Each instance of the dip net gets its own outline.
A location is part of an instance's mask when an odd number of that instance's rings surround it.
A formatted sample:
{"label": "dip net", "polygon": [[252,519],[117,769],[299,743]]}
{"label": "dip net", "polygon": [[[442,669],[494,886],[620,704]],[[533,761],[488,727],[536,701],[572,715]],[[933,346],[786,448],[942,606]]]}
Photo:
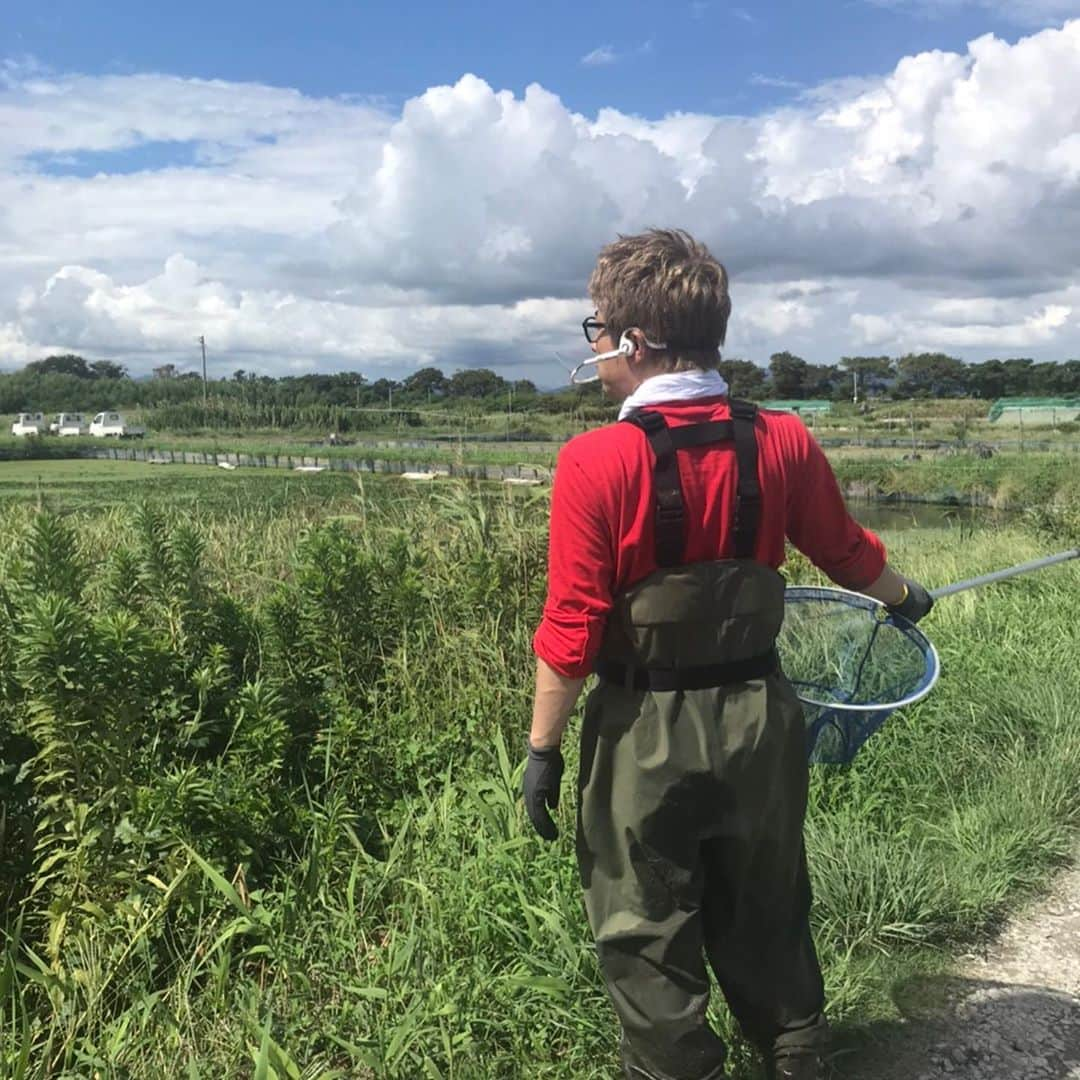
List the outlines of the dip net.
{"label": "dip net", "polygon": [[784,623],[777,642],[782,667],[803,705],[806,718],[808,756],[811,763],[849,763],[864,743],[897,708],[914,703],[926,695],[936,683],[940,668],[937,653],[930,641],[911,622],[890,613],[883,604],[863,595],[828,587],[790,587],[786,590]]}

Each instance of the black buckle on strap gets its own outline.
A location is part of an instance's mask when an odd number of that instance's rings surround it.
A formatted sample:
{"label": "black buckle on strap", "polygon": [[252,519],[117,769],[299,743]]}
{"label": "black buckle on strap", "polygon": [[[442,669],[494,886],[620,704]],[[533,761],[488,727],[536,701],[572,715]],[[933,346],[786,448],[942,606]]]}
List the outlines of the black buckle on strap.
{"label": "black buckle on strap", "polygon": [[657,519],[666,520],[682,520],[684,509],[681,493],[678,488],[669,488],[656,491],[656,502],[655,511]]}

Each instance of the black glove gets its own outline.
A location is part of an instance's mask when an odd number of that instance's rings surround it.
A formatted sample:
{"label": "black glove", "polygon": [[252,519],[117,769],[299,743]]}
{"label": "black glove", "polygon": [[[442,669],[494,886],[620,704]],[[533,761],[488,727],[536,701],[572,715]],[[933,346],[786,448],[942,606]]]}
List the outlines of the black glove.
{"label": "black glove", "polygon": [[906,591],[904,598],[899,604],[887,606],[890,612],[901,616],[912,623],[916,623],[924,617],[933,608],[934,601],[926,589],[920,584],[908,578],[903,578]]}
{"label": "black glove", "polygon": [[541,837],[548,841],[554,841],[558,835],[558,830],[548,812],[548,807],[553,809],[558,807],[564,763],[560,748],[556,746],[548,748],[536,749],[527,741],[528,756],[523,781],[523,791],[525,807],[532,824]]}

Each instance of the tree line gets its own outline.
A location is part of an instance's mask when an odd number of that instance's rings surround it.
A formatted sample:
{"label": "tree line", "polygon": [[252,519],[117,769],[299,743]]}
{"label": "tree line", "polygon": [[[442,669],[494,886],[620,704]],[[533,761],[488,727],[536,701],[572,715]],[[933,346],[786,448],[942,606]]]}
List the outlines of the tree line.
{"label": "tree line", "polygon": [[[486,368],[466,369],[447,375],[435,367],[424,367],[399,380],[382,377],[370,380],[358,371],[273,377],[238,368],[230,378],[209,380],[205,386],[199,373],[162,364],[150,378],[133,379],[122,364],[111,361],[88,361],[72,353],[39,359],[12,373],[0,375],[0,412],[75,410],[94,412],[109,408],[162,409],[161,421],[173,410],[186,426],[215,415],[222,422],[275,427],[315,426],[366,409],[473,411],[498,411],[559,413],[600,407],[594,387],[570,387],[544,393],[528,379],[510,380]],[[736,395],[756,400],[851,400],[857,390],[859,398],[975,397],[988,400],[1016,396],[1080,396],[1080,360],[1037,363],[1029,358],[994,359],[971,364],[941,353],[844,357],[835,365],[816,365],[786,351],[773,354],[766,367],[738,358],[722,360],[720,369]]]}
{"label": "tree line", "polygon": [[222,407],[227,403],[269,410],[320,408],[352,409],[467,405],[497,401],[501,406],[524,410],[544,395],[528,379],[508,380],[487,369],[467,369],[447,376],[435,368],[423,368],[400,380],[381,378],[370,380],[358,371],[273,377],[238,368],[230,378],[209,379],[204,387],[200,373],[180,370],[170,363],[155,368],[152,378],[132,378],[123,365],[110,361],[89,362],[73,353],[46,357],[10,374],[0,374],[0,412],[78,410],[86,412],[128,407],[154,408],[189,404]]}
{"label": "tree line", "polygon": [[877,397],[897,399],[967,397],[995,400],[1002,397],[1027,396],[1080,396],[1080,360],[1037,363],[1029,358],[994,359],[972,364],[942,353],[918,353],[895,358],[887,356],[844,356],[837,365],[814,365],[787,351],[772,354],[767,369],[741,359],[723,360],[720,367],[736,395],[758,400],[770,398],[788,400],[825,399],[835,401]]}

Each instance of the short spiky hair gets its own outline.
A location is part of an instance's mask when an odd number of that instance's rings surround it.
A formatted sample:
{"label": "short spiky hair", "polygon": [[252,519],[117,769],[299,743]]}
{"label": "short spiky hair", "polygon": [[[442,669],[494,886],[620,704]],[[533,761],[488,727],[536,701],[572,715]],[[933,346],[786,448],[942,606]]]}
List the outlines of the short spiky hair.
{"label": "short spiky hair", "polygon": [[615,342],[626,329],[638,326],[650,339],[666,343],[668,364],[673,370],[690,367],[715,368],[719,360],[719,346],[724,343],[731,307],[726,270],[703,245],[681,229],[652,229],[640,234],[620,237],[602,249],[589,282],[589,291],[598,311],[602,313],[608,331]]}

